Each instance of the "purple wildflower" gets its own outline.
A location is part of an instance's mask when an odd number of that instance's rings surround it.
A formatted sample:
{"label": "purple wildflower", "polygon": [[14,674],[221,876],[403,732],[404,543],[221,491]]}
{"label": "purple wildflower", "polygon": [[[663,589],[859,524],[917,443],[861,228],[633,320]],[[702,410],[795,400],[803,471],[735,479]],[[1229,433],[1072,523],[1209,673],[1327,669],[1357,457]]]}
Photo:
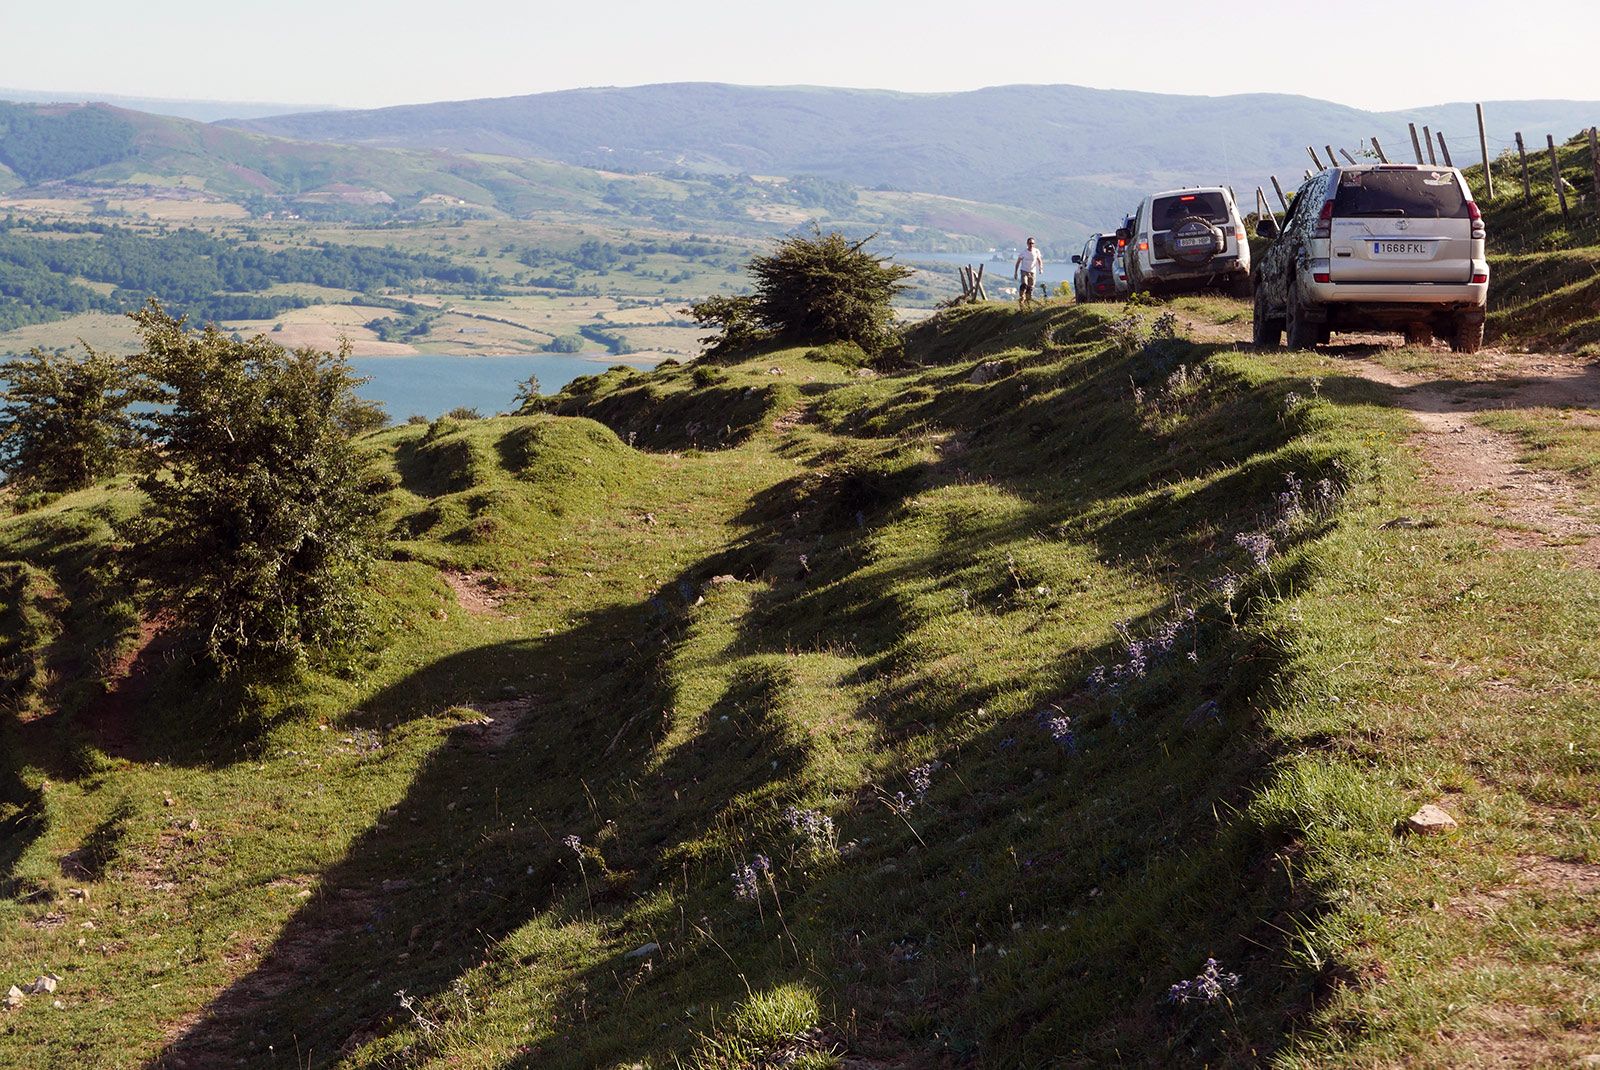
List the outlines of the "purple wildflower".
{"label": "purple wildflower", "polygon": [[760,878],[771,873],[770,861],[763,854],[756,854],[751,862],[740,866],[731,874],[736,898],[743,901],[758,902],[760,897]]}
{"label": "purple wildflower", "polygon": [[915,801],[920,802],[924,800],[932,785],[932,778],[934,773],[943,768],[943,763],[934,761],[915,768],[908,773],[908,779],[912,787]]}
{"label": "purple wildflower", "polygon": [[570,834],[565,836],[561,839],[561,843],[570,850],[577,854],[581,855],[583,847],[581,839],[576,834]]}
{"label": "purple wildflower", "polygon": [[782,815],[785,822],[801,841],[801,846],[812,855],[824,855],[836,852],[837,846],[835,827],[831,817],[819,811],[790,806],[785,808]]}
{"label": "purple wildflower", "polygon": [[1239,532],[1235,537],[1235,542],[1246,552],[1255,568],[1260,569],[1266,568],[1276,548],[1272,538],[1264,533]]}
{"label": "purple wildflower", "polygon": [[1189,980],[1184,980],[1170,986],[1166,999],[1169,1004],[1178,1005],[1194,1002],[1205,1003],[1214,1003],[1223,998],[1226,992],[1236,989],[1240,980],[1237,974],[1224,972],[1215,959],[1208,958],[1200,974]]}
{"label": "purple wildflower", "polygon": [[1078,750],[1078,743],[1069,717],[1058,708],[1053,706],[1041,709],[1036,715],[1036,720],[1054,742],[1069,754],[1076,754]]}

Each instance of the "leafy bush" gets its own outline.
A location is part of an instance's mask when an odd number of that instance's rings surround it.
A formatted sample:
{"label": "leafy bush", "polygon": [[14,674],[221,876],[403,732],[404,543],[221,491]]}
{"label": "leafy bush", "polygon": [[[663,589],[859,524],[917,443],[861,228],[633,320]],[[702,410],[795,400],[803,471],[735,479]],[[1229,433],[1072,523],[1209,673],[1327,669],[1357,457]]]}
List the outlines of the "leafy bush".
{"label": "leafy bush", "polygon": [[140,397],[155,406],[141,416],[148,443],[141,486],[150,501],[144,514],[130,524],[140,576],[200,640],[211,664],[224,674],[247,665],[300,659],[312,648],[338,648],[358,638],[364,620],[359,592],[373,551],[375,508],[349,428],[362,408],[345,350],[336,354],[306,349],[290,352],[261,336],[237,343],[214,328],[192,332],[153,301],[133,317],[144,348],[130,362],[140,378]]}
{"label": "leafy bush", "polygon": [[80,358],[34,350],[30,355],[0,363],[0,468],[10,480],[32,489],[55,492],[79,489],[114,471],[122,455],[131,444],[131,426],[125,411],[130,400],[128,367],[120,358],[88,348]]}
{"label": "leafy bush", "polygon": [[771,338],[771,333],[760,324],[755,298],[748,296],[727,296],[719,295],[707,298],[680,310],[694,320],[698,326],[718,332],[699,339],[707,357],[743,352]]}
{"label": "leafy bush", "polygon": [[913,273],[909,268],[887,262],[865,251],[868,239],[852,242],[836,231],[825,235],[819,232],[810,237],[792,236],[784,240],[773,254],[753,259],[749,269],[755,280],[755,312],[758,323],[781,339],[803,344],[853,342],[869,353],[880,353],[893,338],[893,298],[907,288],[903,281]]}

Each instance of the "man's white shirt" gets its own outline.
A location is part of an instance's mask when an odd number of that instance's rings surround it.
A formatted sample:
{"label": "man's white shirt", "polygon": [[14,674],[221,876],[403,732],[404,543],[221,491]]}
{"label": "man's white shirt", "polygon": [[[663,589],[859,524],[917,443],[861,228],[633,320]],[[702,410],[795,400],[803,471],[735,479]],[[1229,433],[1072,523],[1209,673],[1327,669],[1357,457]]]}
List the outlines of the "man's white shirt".
{"label": "man's white shirt", "polygon": [[1030,250],[1024,250],[1019,259],[1019,272],[1026,272],[1039,273],[1042,269],[1043,258],[1039,248],[1035,247]]}

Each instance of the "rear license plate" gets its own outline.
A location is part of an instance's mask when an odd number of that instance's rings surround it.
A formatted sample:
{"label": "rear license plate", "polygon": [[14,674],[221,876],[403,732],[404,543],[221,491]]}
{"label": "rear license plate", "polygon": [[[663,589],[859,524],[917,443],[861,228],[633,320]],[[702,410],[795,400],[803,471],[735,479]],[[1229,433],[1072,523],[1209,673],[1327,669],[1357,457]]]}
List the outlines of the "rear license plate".
{"label": "rear license plate", "polygon": [[1210,237],[1202,236],[1200,237],[1181,238],[1176,241],[1177,247],[1184,248],[1207,246],[1212,245],[1212,240]]}
{"label": "rear license plate", "polygon": [[1431,255],[1432,247],[1430,243],[1414,241],[1372,241],[1372,253],[1378,256],[1415,257]]}

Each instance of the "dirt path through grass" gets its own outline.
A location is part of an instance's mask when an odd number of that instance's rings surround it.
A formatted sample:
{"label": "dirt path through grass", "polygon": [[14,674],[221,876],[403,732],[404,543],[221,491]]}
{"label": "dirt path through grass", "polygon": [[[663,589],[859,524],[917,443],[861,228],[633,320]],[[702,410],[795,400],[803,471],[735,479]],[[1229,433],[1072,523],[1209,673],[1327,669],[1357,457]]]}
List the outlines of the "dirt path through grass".
{"label": "dirt path through grass", "polygon": [[[1472,419],[1474,413],[1507,409],[1588,407],[1600,410],[1600,367],[1569,355],[1484,351],[1467,357],[1442,351],[1430,354],[1425,367],[1445,373],[1436,377],[1393,367],[1383,361],[1384,352],[1398,349],[1390,337],[1379,335],[1342,335],[1320,351],[1363,378],[1396,389],[1395,403],[1409,412],[1422,427],[1415,442],[1437,482],[1461,494],[1479,498],[1490,514],[1498,542],[1505,547],[1536,548],[1558,547],[1575,566],[1600,570],[1600,517],[1586,507],[1577,485],[1563,473],[1531,467],[1521,461],[1524,450],[1514,437],[1481,426]],[[1196,339],[1248,346],[1249,322],[1215,323],[1179,312]]]}

